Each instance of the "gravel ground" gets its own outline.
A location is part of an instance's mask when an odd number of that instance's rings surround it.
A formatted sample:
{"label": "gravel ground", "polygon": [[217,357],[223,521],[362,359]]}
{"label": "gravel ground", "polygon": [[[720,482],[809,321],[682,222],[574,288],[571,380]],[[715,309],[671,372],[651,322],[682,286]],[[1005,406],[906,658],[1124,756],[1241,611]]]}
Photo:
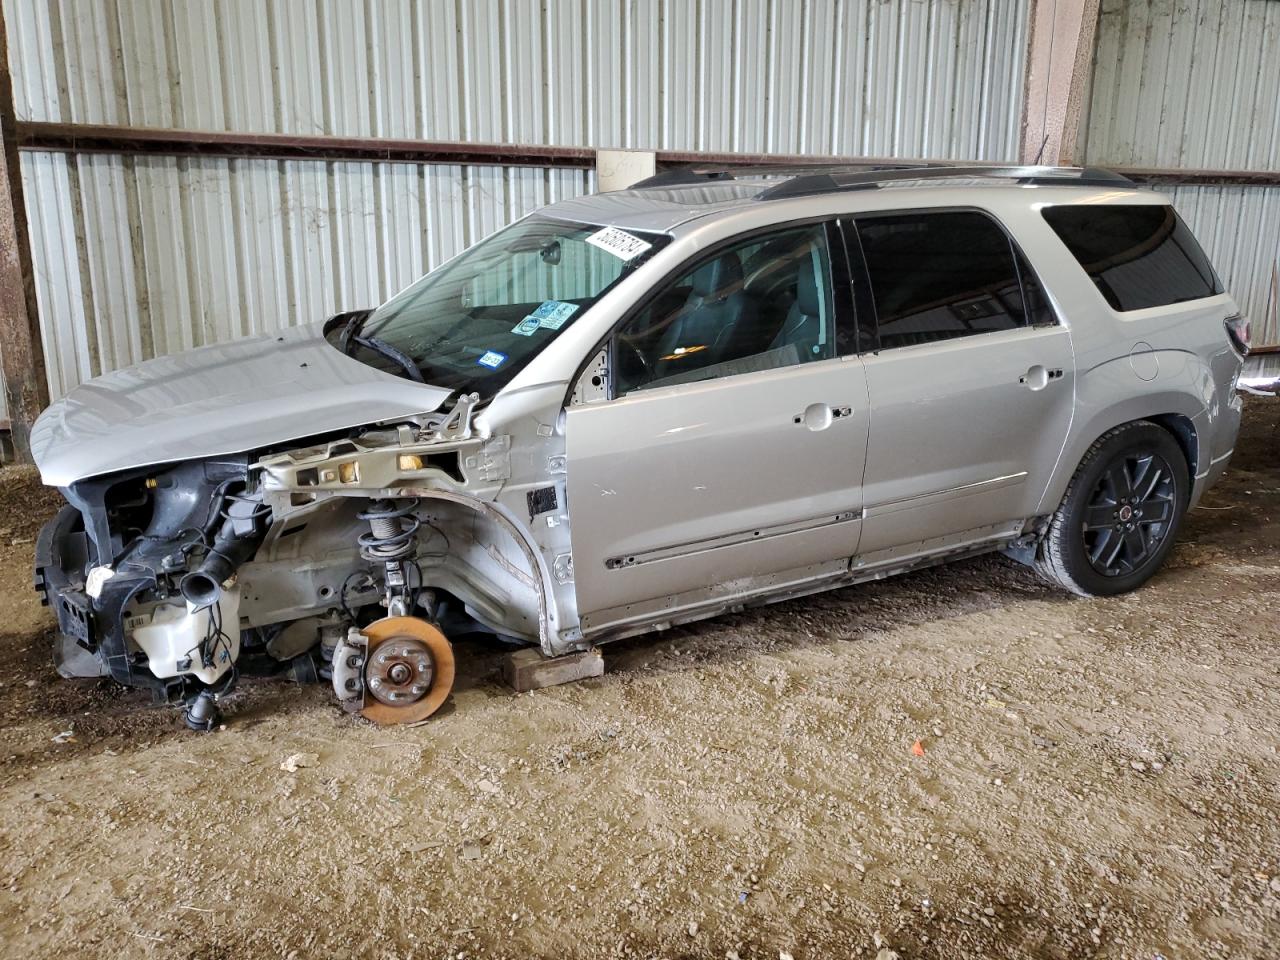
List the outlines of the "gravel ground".
{"label": "gravel ground", "polygon": [[[747,958],[1275,957],[1280,931],[1280,683],[1276,656],[1280,555],[1280,400],[1252,400],[1233,470],[1191,515],[1168,567],[1145,589],[1117,600],[1080,600],[1048,588],[1010,560],[990,557],[733,616],[608,648],[604,678],[517,696],[498,685],[494,650],[461,644],[459,681],[450,704],[425,727],[383,730],[343,715],[323,688],[247,682],[230,706],[225,728],[205,737],[184,732],[177,714],[103,682],[58,681],[48,658],[50,619],[29,590],[30,536],[54,502],[21,470],[0,473],[0,950],[10,957],[682,957]],[[306,754],[294,773],[281,768],[292,754]]]}

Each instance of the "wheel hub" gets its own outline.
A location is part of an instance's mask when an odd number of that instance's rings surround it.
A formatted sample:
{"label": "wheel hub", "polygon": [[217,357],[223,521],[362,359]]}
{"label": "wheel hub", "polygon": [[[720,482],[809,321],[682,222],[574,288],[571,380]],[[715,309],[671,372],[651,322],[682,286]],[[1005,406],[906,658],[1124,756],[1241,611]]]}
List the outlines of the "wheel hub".
{"label": "wheel hub", "polygon": [[423,698],[431,687],[435,672],[431,653],[424,643],[413,637],[399,636],[381,644],[368,660],[365,670],[366,685],[371,695],[380,702],[393,706],[406,706]]}
{"label": "wheel hub", "polygon": [[453,685],[455,666],[452,650],[448,641],[435,625],[419,618],[393,615],[376,621],[361,630],[368,640],[363,672],[365,699],[360,715],[379,724],[415,723],[431,715],[445,702]]}

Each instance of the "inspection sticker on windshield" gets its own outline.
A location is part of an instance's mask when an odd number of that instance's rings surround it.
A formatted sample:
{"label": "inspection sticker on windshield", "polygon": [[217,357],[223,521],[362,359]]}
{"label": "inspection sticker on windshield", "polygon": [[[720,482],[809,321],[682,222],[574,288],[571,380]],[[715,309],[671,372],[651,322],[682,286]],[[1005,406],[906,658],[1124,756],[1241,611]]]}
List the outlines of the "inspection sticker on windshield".
{"label": "inspection sticker on windshield", "polygon": [[487,367],[491,369],[496,369],[506,361],[508,355],[495,351],[487,351],[477,360],[477,364]]}
{"label": "inspection sticker on windshield", "polygon": [[607,251],[625,262],[633,259],[650,248],[651,244],[615,227],[606,227],[585,238],[586,242]]}
{"label": "inspection sticker on windshield", "polygon": [[541,323],[538,317],[530,315],[526,317],[511,330],[511,333],[522,336],[531,336],[540,329],[542,329]]}
{"label": "inspection sticker on windshield", "polygon": [[537,319],[541,327],[553,330],[557,330],[579,309],[577,304],[554,300],[546,300],[525,319]]}

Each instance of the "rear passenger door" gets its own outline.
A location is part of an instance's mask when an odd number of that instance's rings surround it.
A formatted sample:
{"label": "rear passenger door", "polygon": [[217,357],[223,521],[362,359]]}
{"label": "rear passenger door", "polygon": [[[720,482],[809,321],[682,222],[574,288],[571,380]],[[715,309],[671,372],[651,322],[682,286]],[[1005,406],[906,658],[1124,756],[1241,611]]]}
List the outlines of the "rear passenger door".
{"label": "rear passenger door", "polygon": [[867,308],[876,318],[877,348],[864,358],[871,408],[864,486],[865,512],[858,564],[865,565],[978,541],[1008,533],[1035,511],[1067,435],[1073,407],[1074,368],[1070,332],[1059,324],[1031,267],[1001,225],[990,214],[975,210],[917,211],[859,217],[848,242],[855,260],[860,256]]}

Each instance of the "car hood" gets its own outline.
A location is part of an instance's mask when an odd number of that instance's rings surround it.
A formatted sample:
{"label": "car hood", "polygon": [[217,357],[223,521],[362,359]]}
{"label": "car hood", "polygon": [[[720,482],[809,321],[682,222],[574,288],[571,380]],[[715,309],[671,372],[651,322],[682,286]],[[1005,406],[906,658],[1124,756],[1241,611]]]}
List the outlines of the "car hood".
{"label": "car hood", "polygon": [[413,382],[375,369],[341,353],[324,339],[322,322],[271,335],[204,347],[118,370],[81,385],[42,413],[31,431],[32,452],[45,484],[64,487],[84,478],[147,465],[230,454],[358,426],[405,418],[437,410],[453,391]]}

